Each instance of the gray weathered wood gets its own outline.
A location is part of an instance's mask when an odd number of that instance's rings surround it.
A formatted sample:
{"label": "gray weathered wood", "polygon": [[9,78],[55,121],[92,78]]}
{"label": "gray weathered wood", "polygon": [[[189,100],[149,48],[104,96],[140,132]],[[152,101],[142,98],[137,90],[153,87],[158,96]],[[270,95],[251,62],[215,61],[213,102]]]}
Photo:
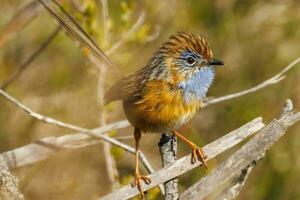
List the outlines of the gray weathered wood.
{"label": "gray weathered wood", "polygon": [[249,141],[245,145],[217,167],[211,174],[203,178],[184,192],[179,199],[183,200],[188,200],[195,199],[199,200],[204,199],[207,195],[239,173],[251,163],[251,162],[259,160],[271,146],[275,144],[286,132],[287,128],[293,124],[300,119],[300,112],[294,114],[289,114],[285,116],[279,120],[274,119],[266,126],[261,130]]}
{"label": "gray weathered wood", "polygon": [[[207,160],[211,159],[242,141],[246,138],[252,135],[257,131],[261,129],[264,125],[262,122],[262,118],[258,117],[250,122],[226,135],[207,145],[203,149],[207,156]],[[151,184],[142,186],[143,191],[147,190],[156,186],[159,184],[164,183],[188,171],[201,165],[200,161],[195,163],[196,164],[191,164],[191,155],[189,154],[178,160],[172,165],[159,170],[149,175],[152,181]],[[138,189],[134,187],[134,188],[129,184],[112,193],[111,193],[99,199],[104,200],[127,199],[133,197],[139,193]]]}
{"label": "gray weathered wood", "polygon": [[[175,135],[169,136],[163,133],[159,143],[159,147],[162,160],[162,163],[163,167],[167,167],[171,165],[176,161],[177,157],[177,139]],[[178,185],[178,180],[179,179],[175,178],[164,183],[165,193],[165,200],[176,200],[179,198]]]}

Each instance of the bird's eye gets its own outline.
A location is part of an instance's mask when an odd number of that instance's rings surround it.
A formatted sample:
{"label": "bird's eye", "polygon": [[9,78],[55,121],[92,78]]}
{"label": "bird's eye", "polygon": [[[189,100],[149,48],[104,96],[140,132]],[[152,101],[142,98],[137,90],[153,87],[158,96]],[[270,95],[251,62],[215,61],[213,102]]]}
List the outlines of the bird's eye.
{"label": "bird's eye", "polygon": [[195,59],[191,57],[187,57],[186,60],[186,62],[190,65],[194,64],[195,63]]}

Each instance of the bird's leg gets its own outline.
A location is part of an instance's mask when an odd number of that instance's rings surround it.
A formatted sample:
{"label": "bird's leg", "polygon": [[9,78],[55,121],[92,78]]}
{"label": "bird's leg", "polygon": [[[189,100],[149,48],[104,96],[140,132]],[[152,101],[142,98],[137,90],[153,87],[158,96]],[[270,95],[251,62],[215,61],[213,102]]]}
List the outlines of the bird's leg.
{"label": "bird's leg", "polygon": [[179,138],[189,145],[192,149],[191,163],[193,164],[195,163],[197,158],[198,158],[198,159],[206,169],[207,167],[207,165],[205,159],[207,158],[204,153],[202,149],[182,135],[176,131],[173,131],[173,135],[174,134]]}
{"label": "bird's leg", "polygon": [[150,184],[151,182],[151,180],[146,176],[140,174],[139,167],[139,143],[141,136],[141,131],[137,128],[135,128],[134,133],[135,143],[136,147],[135,158],[135,175],[134,179],[131,184],[133,188],[134,187],[137,187],[140,193],[141,197],[142,200],[144,196],[141,186],[141,181],[143,181],[147,184]]}

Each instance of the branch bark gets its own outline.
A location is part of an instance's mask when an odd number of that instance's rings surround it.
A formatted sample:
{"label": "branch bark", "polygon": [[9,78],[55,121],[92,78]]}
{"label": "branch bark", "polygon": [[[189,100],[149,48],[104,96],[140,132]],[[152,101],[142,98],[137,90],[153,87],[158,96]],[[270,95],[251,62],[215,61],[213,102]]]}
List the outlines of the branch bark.
{"label": "branch bark", "polygon": [[[100,140],[91,137],[83,133],[77,133],[73,134],[65,135],[58,137],[54,137],[54,136],[43,138],[37,141],[32,143],[0,154],[0,165],[5,167],[9,169],[13,169],[19,167],[25,166],[45,159],[52,155],[57,153],[62,150],[68,150],[80,148],[96,144],[100,142]],[[120,121],[92,130],[99,135],[105,134],[107,131],[121,129],[129,126],[128,121]]]}
{"label": "branch bark", "polygon": [[22,200],[24,199],[22,194],[19,192],[18,185],[19,180],[8,171],[5,167],[1,166],[0,167],[0,199],[3,200]]}
{"label": "branch bark", "polygon": [[267,150],[279,140],[286,132],[288,127],[292,125],[296,122],[300,120],[300,112],[294,114],[287,114],[278,120],[274,119],[266,126],[262,129],[249,141],[241,148],[226,160],[219,165],[211,174],[203,178],[184,192],[180,197],[181,200],[188,200],[195,199],[199,200],[203,199],[213,191],[232,178],[240,173],[244,169],[248,167],[252,162],[256,162],[260,160],[265,154]]}
{"label": "branch bark", "polygon": [[[237,144],[253,134],[264,126],[262,122],[262,118],[259,117],[239,128],[222,137],[215,141],[205,146],[203,149],[207,156],[207,160],[209,160]],[[159,170],[149,175],[152,181],[151,184],[142,186],[143,191],[150,189],[162,183],[164,183],[172,179],[177,177],[182,174],[201,165],[200,161],[195,163],[196,164],[191,164],[191,155],[189,154],[178,160],[172,165]],[[119,189],[119,190],[109,194],[99,199],[103,200],[126,199],[133,197],[139,193],[138,189],[134,187],[134,188],[129,184]]]}
{"label": "branch bark", "polygon": [[[162,165],[163,167],[167,167],[171,165],[176,161],[177,157],[177,139],[175,135],[169,136],[165,134],[162,134],[162,136],[158,145],[159,145],[160,152],[162,161]],[[178,185],[178,180],[179,179],[175,178],[164,183],[165,195],[165,200],[176,200],[179,198]]]}

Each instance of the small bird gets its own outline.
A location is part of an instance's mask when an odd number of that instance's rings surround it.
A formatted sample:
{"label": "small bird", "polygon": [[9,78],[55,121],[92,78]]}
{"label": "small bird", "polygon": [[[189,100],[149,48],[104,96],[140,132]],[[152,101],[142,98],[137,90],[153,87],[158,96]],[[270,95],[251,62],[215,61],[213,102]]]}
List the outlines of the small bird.
{"label": "small bird", "polygon": [[134,128],[134,135],[136,148],[135,159],[135,176],[131,186],[137,187],[143,199],[143,194],[141,186],[142,180],[147,184],[151,184],[151,180],[146,176],[140,174],[139,167],[139,142],[143,133],[151,132],[158,133],[170,133],[175,135],[189,145],[192,149],[192,158],[191,162],[195,163],[197,158],[207,168],[205,160],[206,157],[202,149],[182,135],[177,130],[192,118],[201,106],[208,90],[213,82],[215,75],[215,66],[224,65],[222,61],[214,58],[206,38],[202,35],[198,36],[180,31],[179,33],[170,37],[154,55],[146,66],[134,73],[123,78],[116,83],[109,89],[104,98],[104,102],[107,103],[118,100],[122,100],[125,114],[127,118]]}

